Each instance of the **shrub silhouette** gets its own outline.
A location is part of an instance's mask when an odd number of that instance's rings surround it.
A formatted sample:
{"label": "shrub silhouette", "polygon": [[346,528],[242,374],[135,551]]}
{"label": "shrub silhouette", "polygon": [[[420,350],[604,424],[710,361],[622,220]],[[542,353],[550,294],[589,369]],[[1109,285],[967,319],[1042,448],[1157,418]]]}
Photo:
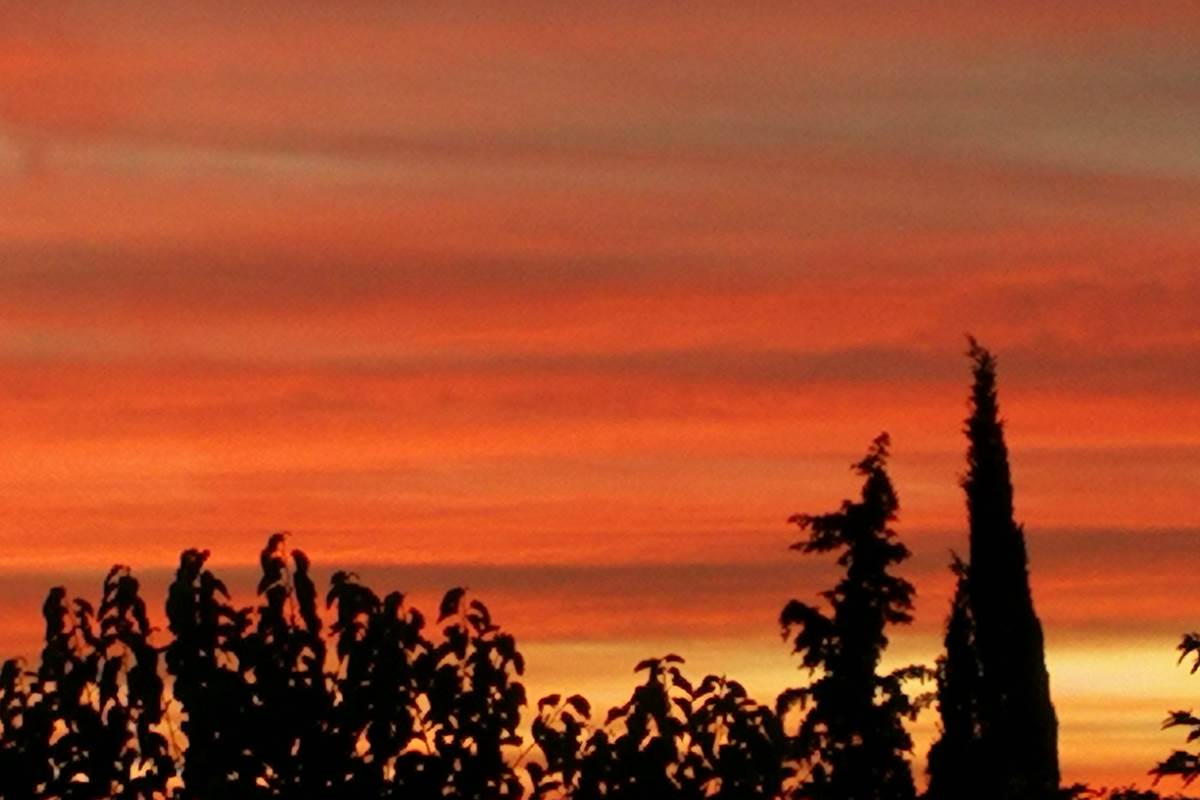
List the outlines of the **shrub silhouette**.
{"label": "shrub silhouette", "polygon": [[592,723],[590,704],[581,696],[550,695],[538,702],[538,718],[532,723],[533,738],[545,755],[545,765],[530,763],[527,768],[537,798],[564,795],[581,800],[636,798],[774,798],[779,792],[783,773],[781,762],[782,732],[772,711],[750,699],[740,683],[710,674],[694,687],[681,673],[682,658],[674,654],[640,662],[634,672],[646,672],[645,682],[636,688],[628,702],[610,710],[602,726]]}
{"label": "shrub silhouette", "polygon": [[914,586],[888,571],[911,555],[889,526],[896,518],[899,502],[886,469],[889,439],[882,433],[854,469],[864,480],[859,501],[845,500],[839,510],[821,515],[796,515],[790,519],[810,536],[792,547],[806,553],[835,553],[846,574],[836,587],[821,594],[831,607],[832,614],[797,600],[790,601],[781,613],[780,623],[807,670],[822,673],[810,686],[784,691],[776,706],[781,717],[796,706],[807,711],[795,735],[789,738],[789,756],[797,761],[798,782],[792,797],[849,800],[902,800],[916,795],[907,755],[913,743],[901,720],[915,717],[925,700],[909,698],[902,686],[907,679],[926,677],[927,669],[911,665],[882,676],[876,673],[887,642],[886,626],[911,623]]}

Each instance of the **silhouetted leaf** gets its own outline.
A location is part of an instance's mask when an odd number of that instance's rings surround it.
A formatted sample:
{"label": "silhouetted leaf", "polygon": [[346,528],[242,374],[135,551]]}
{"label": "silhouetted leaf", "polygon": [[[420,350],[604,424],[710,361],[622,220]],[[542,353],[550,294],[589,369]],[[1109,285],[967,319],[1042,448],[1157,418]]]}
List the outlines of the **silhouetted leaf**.
{"label": "silhouetted leaf", "polygon": [[581,695],[575,694],[566,699],[566,703],[574,709],[585,718],[590,718],[591,706],[587,699]]}
{"label": "silhouetted leaf", "polygon": [[439,623],[451,616],[458,614],[461,602],[465,594],[465,588],[457,587],[446,592],[439,606],[439,615],[437,621]]}

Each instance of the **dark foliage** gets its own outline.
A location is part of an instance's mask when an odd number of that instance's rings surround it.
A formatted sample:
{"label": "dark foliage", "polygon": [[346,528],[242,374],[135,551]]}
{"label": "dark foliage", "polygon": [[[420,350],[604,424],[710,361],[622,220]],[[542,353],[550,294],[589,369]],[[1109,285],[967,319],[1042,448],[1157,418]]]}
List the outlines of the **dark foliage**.
{"label": "dark foliage", "polygon": [[[711,674],[693,685],[676,654],[643,661],[634,670],[643,677],[627,702],[600,716],[582,695],[549,695],[527,710],[523,656],[483,603],[461,587],[445,593],[432,624],[397,591],[380,596],[351,572],[334,572],[322,600],[305,554],[288,547],[287,533],[273,534],[262,549],[256,604],[237,607],[222,581],[207,568],[209,551],[184,551],[166,599],[167,631],[154,629],[130,568],[118,565],[103,580],[98,606],[53,587],[44,604],[45,642],[36,666],[17,659],[0,664],[0,800],[179,798],[202,800],[427,798],[617,800],[752,800],[785,797],[810,800],[913,800],[915,792],[909,759],[913,745],[903,723],[937,698],[942,732],[929,754],[929,800],[976,797],[985,800],[1167,800],[1152,791],[1059,786],[1056,721],[1044,661],[1042,634],[1031,597],[1023,529],[1013,519],[1013,490],[996,394],[994,357],[972,341],[974,371],[965,490],[970,521],[970,565],[955,559],[956,588],[936,673],[914,665],[880,675],[889,627],[912,622],[914,587],[891,571],[910,556],[892,529],[899,503],[887,472],[888,438],[882,434],[853,469],[864,479],[860,497],[831,513],[791,517],[808,537],[792,547],[808,554],[833,554],[844,574],[819,607],[793,599],[779,615],[783,632],[812,682],[781,693],[774,710],[756,703],[739,682]],[[1156,779],[1178,777],[1187,785],[1200,776],[1200,755],[1180,750],[1151,770]],[[1200,739],[1200,716],[1174,710],[1163,727],[1185,726],[1188,743]],[[1178,649],[1200,669],[1200,634],[1188,634]],[[907,682],[936,677],[937,693],[909,696]]]}
{"label": "dark foliage", "polygon": [[169,628],[175,638],[165,648],[166,666],[173,679],[172,690],[185,715],[180,727],[188,742],[181,773],[188,797],[248,797],[260,793],[257,781],[263,771],[254,743],[249,737],[255,715],[253,688],[248,675],[251,668],[247,640],[252,624],[250,609],[233,609],[225,585],[204,567],[209,551],[186,550],[181,556],[180,565],[168,594],[166,606]]}
{"label": "dark foliage", "polygon": [[789,742],[789,756],[796,761],[797,780],[792,797],[846,800],[900,800],[916,796],[908,759],[913,744],[901,720],[915,717],[922,704],[906,695],[903,684],[909,678],[925,678],[925,668],[909,666],[881,676],[877,671],[887,642],[886,626],[910,623],[914,587],[888,570],[911,555],[890,527],[898,512],[898,499],[886,470],[889,442],[885,433],[876,439],[865,458],[853,467],[864,480],[859,501],[845,500],[838,511],[820,515],[796,515],[790,519],[810,535],[792,547],[806,553],[834,553],[846,573],[835,588],[822,593],[832,612],[795,600],[788,602],[779,621],[806,669],[820,675],[810,686],[784,691],[777,703],[781,717],[796,707],[806,712]]}
{"label": "dark foliage", "polygon": [[[1176,750],[1151,770],[1156,783],[1164,777],[1173,777],[1181,779],[1186,787],[1200,777],[1200,754],[1192,753],[1182,750]],[[1173,710],[1162,724],[1163,729],[1174,727],[1184,727],[1189,729],[1186,739],[1189,744],[1200,738],[1200,719],[1190,711]],[[1194,675],[1200,668],[1200,633],[1193,632],[1184,635],[1178,647],[1180,664],[1191,655],[1193,661],[1190,670]]]}
{"label": "dark foliage", "polygon": [[1152,789],[1139,789],[1131,786],[1109,789],[1092,789],[1085,785],[1077,784],[1071,787],[1063,789],[1060,796],[1063,800],[1197,800],[1193,797],[1175,794],[1169,795],[1161,795]]}
{"label": "dark foliage", "polygon": [[636,671],[646,673],[645,682],[636,688],[628,703],[610,710],[602,725],[592,721],[590,705],[580,696],[551,695],[538,702],[538,717],[533,724],[533,736],[545,757],[545,764],[531,763],[526,767],[534,788],[533,797],[568,796],[579,800],[653,798],[696,800],[703,798],[775,798],[782,783],[781,751],[783,736],[772,710],[753,702],[738,682],[710,675],[694,686],[681,674],[681,657],[670,655],[638,663]]}
{"label": "dark foliage", "polygon": [[980,726],[978,702],[981,678],[975,639],[975,626],[967,592],[967,565],[954,555],[952,569],[956,577],[956,586],[944,639],[945,654],[938,659],[936,674],[937,686],[937,701],[941,722],[940,738],[930,748],[927,767],[930,782],[925,796],[930,800],[952,800],[970,795],[979,775],[980,763]]}
{"label": "dark foliage", "polygon": [[159,650],[150,643],[151,629],[137,581],[125,566],[116,566],[105,576],[98,610],[82,598],[68,602],[66,591],[59,586],[51,590],[43,607],[46,631],[40,667],[27,672],[18,661],[7,661],[0,670],[0,713],[2,717],[0,796],[7,798],[42,797],[81,798],[148,798],[162,795],[176,768],[164,729],[163,683],[159,666]]}
{"label": "dark foliage", "polygon": [[981,784],[987,797],[1021,800],[1056,797],[1059,790],[1056,715],[1050,698],[1049,679],[1045,666],[1043,636],[1030,591],[1024,531],[1014,520],[1013,493],[1007,450],[997,402],[995,357],[972,339],[969,355],[973,362],[974,382],[970,403],[971,413],[966,422],[968,471],[962,482],[966,495],[970,529],[970,561],[966,585],[980,669],[978,708],[982,743]]}
{"label": "dark foliage", "polygon": [[0,667],[0,800],[35,798],[460,798],[476,800],[511,797],[634,798],[776,798],[782,781],[782,732],[773,711],[752,701],[738,682],[710,675],[694,687],[681,672],[675,655],[639,663],[646,681],[599,725],[585,697],[552,695],[539,702],[528,746],[518,732],[525,703],[523,659],[512,636],[495,624],[487,607],[460,587],[445,593],[432,634],[423,615],[395,591],[381,598],[351,573],[335,572],[324,601],[331,623],[326,628],[306,555],[287,548],[287,534],[274,534],[263,548],[257,607],[235,607],[224,584],[207,569],[208,551],[184,551],[165,603],[171,639],[163,646],[153,645],[147,611],[128,567],[115,567],[105,580],[99,610],[55,587],[44,604],[45,646],[36,672],[14,659]]}

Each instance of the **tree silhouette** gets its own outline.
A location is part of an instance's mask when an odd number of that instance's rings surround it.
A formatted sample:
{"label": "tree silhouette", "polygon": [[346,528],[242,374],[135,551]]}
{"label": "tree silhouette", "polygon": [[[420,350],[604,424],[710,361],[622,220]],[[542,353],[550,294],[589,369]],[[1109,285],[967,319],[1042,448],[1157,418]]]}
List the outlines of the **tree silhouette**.
{"label": "tree silhouette", "polygon": [[993,355],[971,338],[969,355],[973,362],[974,382],[970,401],[971,413],[966,422],[968,471],[962,482],[966,494],[970,531],[970,560],[966,584],[981,672],[978,706],[984,757],[982,791],[999,798],[1029,800],[1052,797],[1058,793],[1057,719],[1051,702],[1041,626],[1035,612],[1029,584],[1028,567],[1023,528],[1014,521],[1012,483],[996,388],[996,362]]}
{"label": "tree silhouette", "polygon": [[[957,583],[936,673],[915,665],[880,674],[890,626],[911,623],[915,589],[892,571],[911,555],[892,528],[900,503],[887,471],[889,439],[881,434],[853,469],[863,480],[860,496],[828,514],[791,516],[807,537],[791,547],[808,554],[832,554],[844,573],[819,607],[792,599],[778,619],[811,683],[782,692],[773,709],[758,704],[738,681],[711,674],[695,685],[684,676],[678,655],[644,660],[634,670],[642,677],[628,701],[597,719],[582,694],[553,694],[539,700],[530,723],[531,742],[522,740],[525,659],[482,602],[460,587],[444,593],[433,625],[396,590],[380,596],[351,572],[334,572],[322,605],[309,560],[283,533],[271,535],[261,553],[256,605],[235,607],[224,583],[207,568],[209,551],[184,550],[165,602],[170,637],[160,645],[130,568],[118,565],[105,578],[98,607],[55,586],[43,605],[45,640],[36,668],[17,659],[0,663],[0,800],[134,799],[251,800],[335,797],[349,800],[537,798],[541,800],[668,800],[802,798],[809,800],[914,800],[910,739],[904,725],[935,697],[907,694],[906,681],[936,677],[942,734],[929,755],[929,800],[970,797],[1000,800],[1090,797],[1142,800],[1154,792],[1058,789],[1057,723],[1050,700],[1041,629],[1033,607],[1023,532],[1013,519],[1012,484],[996,397],[994,357],[971,340],[974,370],[965,489],[970,523],[970,565],[954,560]],[[1200,756],[1178,751],[1153,770],[1157,776],[1200,777]],[[1189,741],[1200,737],[1200,717],[1174,711],[1166,724],[1190,727]],[[1200,661],[1200,634],[1190,634],[1179,649]]]}
{"label": "tree silhouette", "polygon": [[257,608],[257,625],[244,639],[244,655],[253,674],[249,720],[250,737],[264,763],[259,783],[265,783],[269,792],[277,796],[314,797],[331,789],[325,721],[333,701],[325,679],[325,647],[321,637],[321,625],[315,614],[315,588],[307,577],[308,560],[301,551],[287,553],[285,533],[273,534],[260,555],[262,575],[256,591],[264,602]]}
{"label": "tree silhouette", "polygon": [[[275,534],[262,552],[257,608],[234,608],[224,584],[205,567],[208,551],[185,550],[166,598],[171,640],[165,647],[156,646],[137,582],[125,566],[114,567],[105,580],[99,610],[83,599],[68,603],[65,588],[52,588],[42,609],[47,632],[38,670],[29,673],[18,659],[0,665],[0,798],[304,798],[332,796],[354,798],[495,798],[520,796],[524,790],[512,764],[525,688],[512,679],[525,669],[514,640],[494,623],[485,605],[457,588],[447,593],[440,606],[441,635],[435,640],[424,636],[424,617],[393,592],[382,601],[350,573],[335,573],[326,603],[337,616],[328,633],[336,653],[330,655],[307,557],[299,550],[287,551],[285,534]],[[173,720],[165,711],[164,669],[182,717]]]}
{"label": "tree silhouette", "polygon": [[39,670],[27,673],[18,661],[7,661],[0,670],[0,750],[4,768],[0,775],[0,798],[149,798],[163,795],[176,767],[163,731],[164,699],[158,651],[150,642],[151,630],[138,584],[128,567],[117,565],[105,576],[98,610],[85,599],[68,600],[63,587],[52,588],[42,608],[47,630]]}
{"label": "tree silhouette", "polygon": [[30,798],[39,796],[41,788],[48,786],[53,776],[48,745],[50,734],[48,715],[39,703],[20,659],[9,659],[0,666],[0,727],[4,735],[0,739],[0,797]]}
{"label": "tree silhouette", "polygon": [[937,701],[941,722],[940,736],[930,749],[928,759],[929,784],[925,796],[929,800],[952,800],[970,795],[979,777],[980,747],[980,726],[978,702],[981,676],[975,640],[975,627],[968,596],[967,565],[954,555],[952,569],[956,577],[956,586],[944,639],[945,654],[939,657],[936,671]]}
{"label": "tree silhouette", "polygon": [[466,600],[465,590],[450,590],[441,603],[438,622],[445,622],[442,641],[428,650],[426,658],[432,669],[432,681],[426,690],[429,709],[420,722],[436,749],[444,779],[443,794],[468,800],[521,796],[521,783],[504,755],[504,748],[517,748],[523,739],[517,735],[520,713],[526,699],[524,686],[513,679],[524,673],[524,659],[516,650],[515,640],[493,623],[488,610],[480,600]]}
{"label": "tree silhouette", "polygon": [[186,717],[179,725],[187,740],[182,769],[183,797],[195,798],[254,797],[268,794],[257,782],[264,769],[252,734],[255,715],[252,687],[247,673],[252,669],[246,639],[252,624],[250,609],[234,609],[224,583],[204,567],[210,552],[190,549],[181,554],[179,567],[168,591],[166,606],[169,628],[174,637],[164,650],[167,669],[173,678],[172,691]]}
{"label": "tree silhouette", "polygon": [[793,797],[847,800],[901,800],[916,796],[908,758],[913,744],[901,721],[915,716],[921,705],[904,692],[905,679],[926,677],[926,668],[910,666],[882,676],[876,673],[887,642],[886,626],[912,622],[913,586],[888,570],[911,555],[889,526],[897,518],[898,499],[886,470],[889,438],[882,433],[854,469],[864,480],[859,501],[845,500],[838,511],[820,515],[794,515],[790,520],[810,535],[791,547],[806,553],[835,553],[846,574],[836,587],[822,593],[833,614],[797,600],[788,602],[779,621],[806,669],[821,676],[809,686],[785,691],[776,704],[781,717],[796,707],[807,712],[789,743],[789,755],[799,761]]}
{"label": "tree silhouette", "polygon": [[682,658],[674,654],[639,662],[634,671],[647,675],[628,702],[610,710],[602,726],[592,724],[590,704],[581,696],[549,695],[538,702],[539,714],[532,727],[533,736],[545,757],[545,764],[527,764],[535,798],[565,796],[578,800],[658,798],[669,800],[777,798],[782,783],[782,731],[772,710],[751,700],[740,683],[710,674],[695,686],[681,674]]}
{"label": "tree silhouette", "polygon": [[[331,720],[336,755],[346,766],[340,791],[344,796],[360,798],[387,797],[397,783],[417,794],[417,787],[426,787],[428,795],[445,777],[423,724],[421,702],[432,679],[432,644],[424,636],[425,618],[418,610],[406,607],[401,593],[392,592],[381,600],[353,574],[340,571],[333,574],[325,605],[337,613],[330,632],[336,637],[337,693],[340,700]],[[357,756],[358,742],[366,740],[370,758]],[[414,741],[421,746],[410,751]]]}

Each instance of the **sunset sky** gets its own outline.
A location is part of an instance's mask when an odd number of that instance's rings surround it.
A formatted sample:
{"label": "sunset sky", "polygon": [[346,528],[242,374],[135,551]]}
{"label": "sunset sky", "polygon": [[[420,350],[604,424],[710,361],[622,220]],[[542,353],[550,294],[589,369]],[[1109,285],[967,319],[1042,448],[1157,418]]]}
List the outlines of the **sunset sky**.
{"label": "sunset sky", "polygon": [[[848,467],[882,429],[890,432],[919,620],[893,636],[891,661],[935,659],[951,587],[949,549],[967,549],[962,491],[969,331],[999,354],[1002,404],[1059,719],[1065,780],[1136,782],[1183,737],[1157,729],[1168,708],[1192,708],[1200,688],[1172,652],[1180,633],[1200,626],[1200,360],[1200,12],[1193,3],[1049,2],[796,3],[330,3],[0,3],[0,651],[35,654],[44,590],[57,583],[92,596],[111,562],[131,563],[159,598],[181,549],[204,546],[250,604],[257,554],[268,532],[287,529],[323,570],[353,567],[378,588],[400,587],[427,606],[449,585],[467,584],[518,637],[529,659],[531,693],[581,689],[603,706],[629,692],[637,659],[677,650],[695,675],[711,669],[741,678],[764,700],[805,679],[780,639],[775,619],[789,597],[811,600],[834,576],[829,565],[788,552],[790,513],[827,511],[858,488]],[[920,770],[933,714],[921,721]]]}

